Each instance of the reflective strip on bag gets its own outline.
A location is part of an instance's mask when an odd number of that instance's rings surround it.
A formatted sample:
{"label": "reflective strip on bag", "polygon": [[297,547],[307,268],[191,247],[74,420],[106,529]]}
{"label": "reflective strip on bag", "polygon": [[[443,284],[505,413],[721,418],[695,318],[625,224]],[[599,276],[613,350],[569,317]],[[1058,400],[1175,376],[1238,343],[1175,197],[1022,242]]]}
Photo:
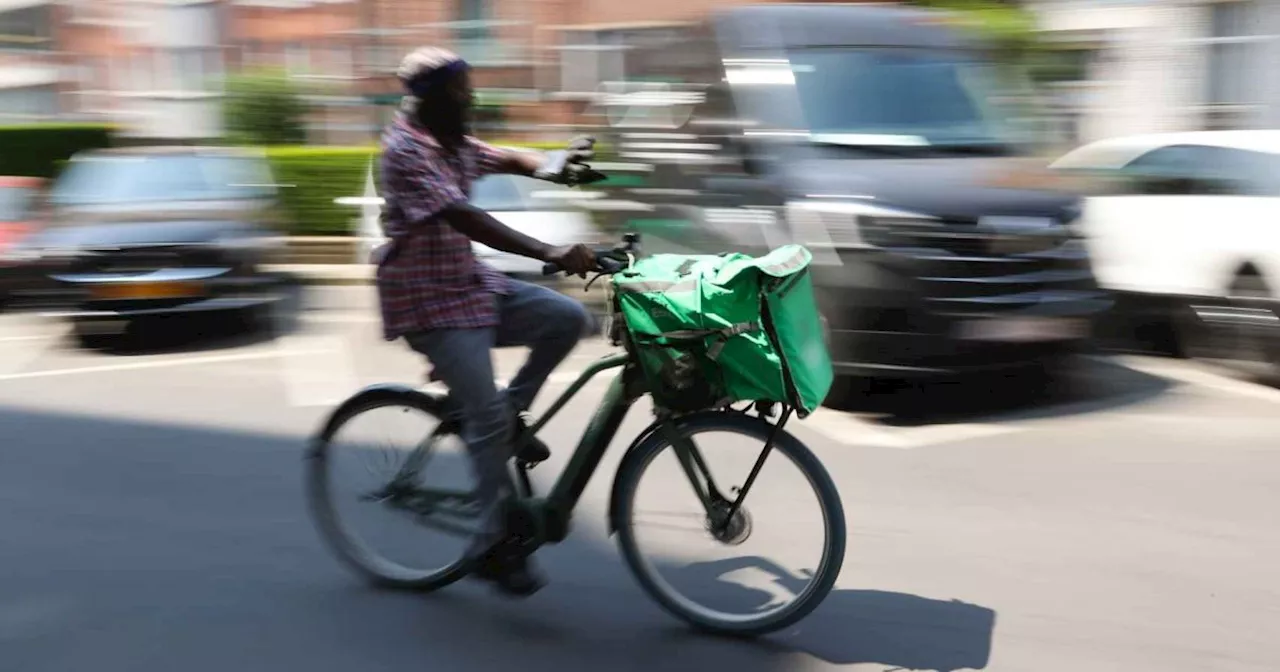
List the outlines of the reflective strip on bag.
{"label": "reflective strip on bag", "polygon": [[615,285],[616,292],[636,294],[659,293],[671,291],[694,291],[698,285],[697,277],[678,281],[662,281],[656,280],[633,282],[620,282]]}
{"label": "reflective strip on bag", "polygon": [[773,265],[767,266],[761,268],[764,272],[772,274],[784,274],[795,270],[804,267],[807,263],[805,250],[802,248],[789,258]]}

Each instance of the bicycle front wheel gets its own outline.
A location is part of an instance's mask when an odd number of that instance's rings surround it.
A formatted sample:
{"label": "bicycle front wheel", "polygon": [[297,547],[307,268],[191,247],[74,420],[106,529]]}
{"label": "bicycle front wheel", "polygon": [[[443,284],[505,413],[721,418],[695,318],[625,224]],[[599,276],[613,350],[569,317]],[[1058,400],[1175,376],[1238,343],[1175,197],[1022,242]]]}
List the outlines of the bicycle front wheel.
{"label": "bicycle front wheel", "polygon": [[[643,589],[669,613],[700,629],[733,636],[756,636],[788,627],[812,612],[832,589],[841,569],[845,551],[845,520],[838,492],[825,468],[805,445],[785,431],[776,431],[771,449],[757,470],[756,465],[774,427],[760,418],[724,413],[708,413],[681,420],[671,432],[656,431],[624,457],[617,476],[614,511],[620,552]],[[738,498],[753,471],[758,473],[744,497]]]}

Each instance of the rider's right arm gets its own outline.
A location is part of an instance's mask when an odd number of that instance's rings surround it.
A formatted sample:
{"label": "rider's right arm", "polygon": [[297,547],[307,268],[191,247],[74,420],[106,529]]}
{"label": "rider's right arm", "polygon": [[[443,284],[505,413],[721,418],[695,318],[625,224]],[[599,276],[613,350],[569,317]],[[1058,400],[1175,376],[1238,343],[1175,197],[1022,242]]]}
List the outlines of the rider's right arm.
{"label": "rider's right arm", "polygon": [[505,225],[487,213],[464,201],[451,204],[440,213],[440,217],[456,230],[462,233],[472,240],[497,250],[543,261],[550,261],[553,253],[552,247]]}
{"label": "rider's right arm", "polygon": [[552,247],[506,226],[483,211],[472,206],[458,182],[444,171],[443,162],[422,148],[402,146],[388,149],[384,174],[388,187],[399,195],[398,204],[406,219],[415,227],[448,225],[473,240],[497,250],[545,261],[549,260],[553,253]]}

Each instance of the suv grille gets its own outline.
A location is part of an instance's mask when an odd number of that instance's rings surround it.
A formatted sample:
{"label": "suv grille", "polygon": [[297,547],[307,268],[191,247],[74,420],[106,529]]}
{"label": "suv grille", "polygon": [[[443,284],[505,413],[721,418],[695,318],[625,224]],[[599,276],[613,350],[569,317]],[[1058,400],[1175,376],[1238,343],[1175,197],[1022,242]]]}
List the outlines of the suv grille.
{"label": "suv grille", "polygon": [[1063,235],[1060,229],[1018,234],[1009,234],[981,230],[973,222],[946,222],[944,226],[932,227],[903,226],[886,228],[878,232],[876,244],[891,253],[913,259],[918,269],[918,280],[929,304],[935,313],[952,316],[968,316],[1020,310],[1048,301],[1080,298],[1097,290],[1084,247]]}

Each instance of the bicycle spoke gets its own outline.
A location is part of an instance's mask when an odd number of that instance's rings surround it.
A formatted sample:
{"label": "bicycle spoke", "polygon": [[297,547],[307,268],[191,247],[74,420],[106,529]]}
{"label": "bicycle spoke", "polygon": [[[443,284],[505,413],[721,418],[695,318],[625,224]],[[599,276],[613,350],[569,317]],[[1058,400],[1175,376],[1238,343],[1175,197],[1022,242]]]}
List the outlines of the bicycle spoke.
{"label": "bicycle spoke", "polygon": [[[648,593],[671,613],[699,627],[730,634],[764,634],[792,625],[818,605],[834,584],[844,555],[844,523],[839,498],[832,481],[812,452],[780,427],[785,416],[776,424],[729,414],[706,415],[679,424],[671,434],[655,437],[632,454],[619,470],[619,487],[628,493],[620,505],[619,545],[628,564]],[[681,486],[673,494],[671,480],[688,478],[700,502],[675,500],[689,498]],[[718,486],[733,487],[727,500],[714,501]],[[743,438],[758,448],[758,456],[741,450]],[[722,481],[717,485],[710,474],[713,463]],[[789,570],[801,567],[814,568],[800,576]],[[757,529],[771,532],[771,539],[752,533]],[[707,516],[696,516],[704,505],[710,510]],[[743,505],[749,492],[754,503]],[[761,475],[767,461],[769,477]],[[667,456],[676,452],[675,466]]]}
{"label": "bicycle spoke", "polygon": [[[705,514],[681,512],[645,511],[636,511],[632,518],[631,525],[651,528],[685,532],[701,536],[706,534],[705,522],[706,518]],[[654,522],[647,522],[650,518]]]}

